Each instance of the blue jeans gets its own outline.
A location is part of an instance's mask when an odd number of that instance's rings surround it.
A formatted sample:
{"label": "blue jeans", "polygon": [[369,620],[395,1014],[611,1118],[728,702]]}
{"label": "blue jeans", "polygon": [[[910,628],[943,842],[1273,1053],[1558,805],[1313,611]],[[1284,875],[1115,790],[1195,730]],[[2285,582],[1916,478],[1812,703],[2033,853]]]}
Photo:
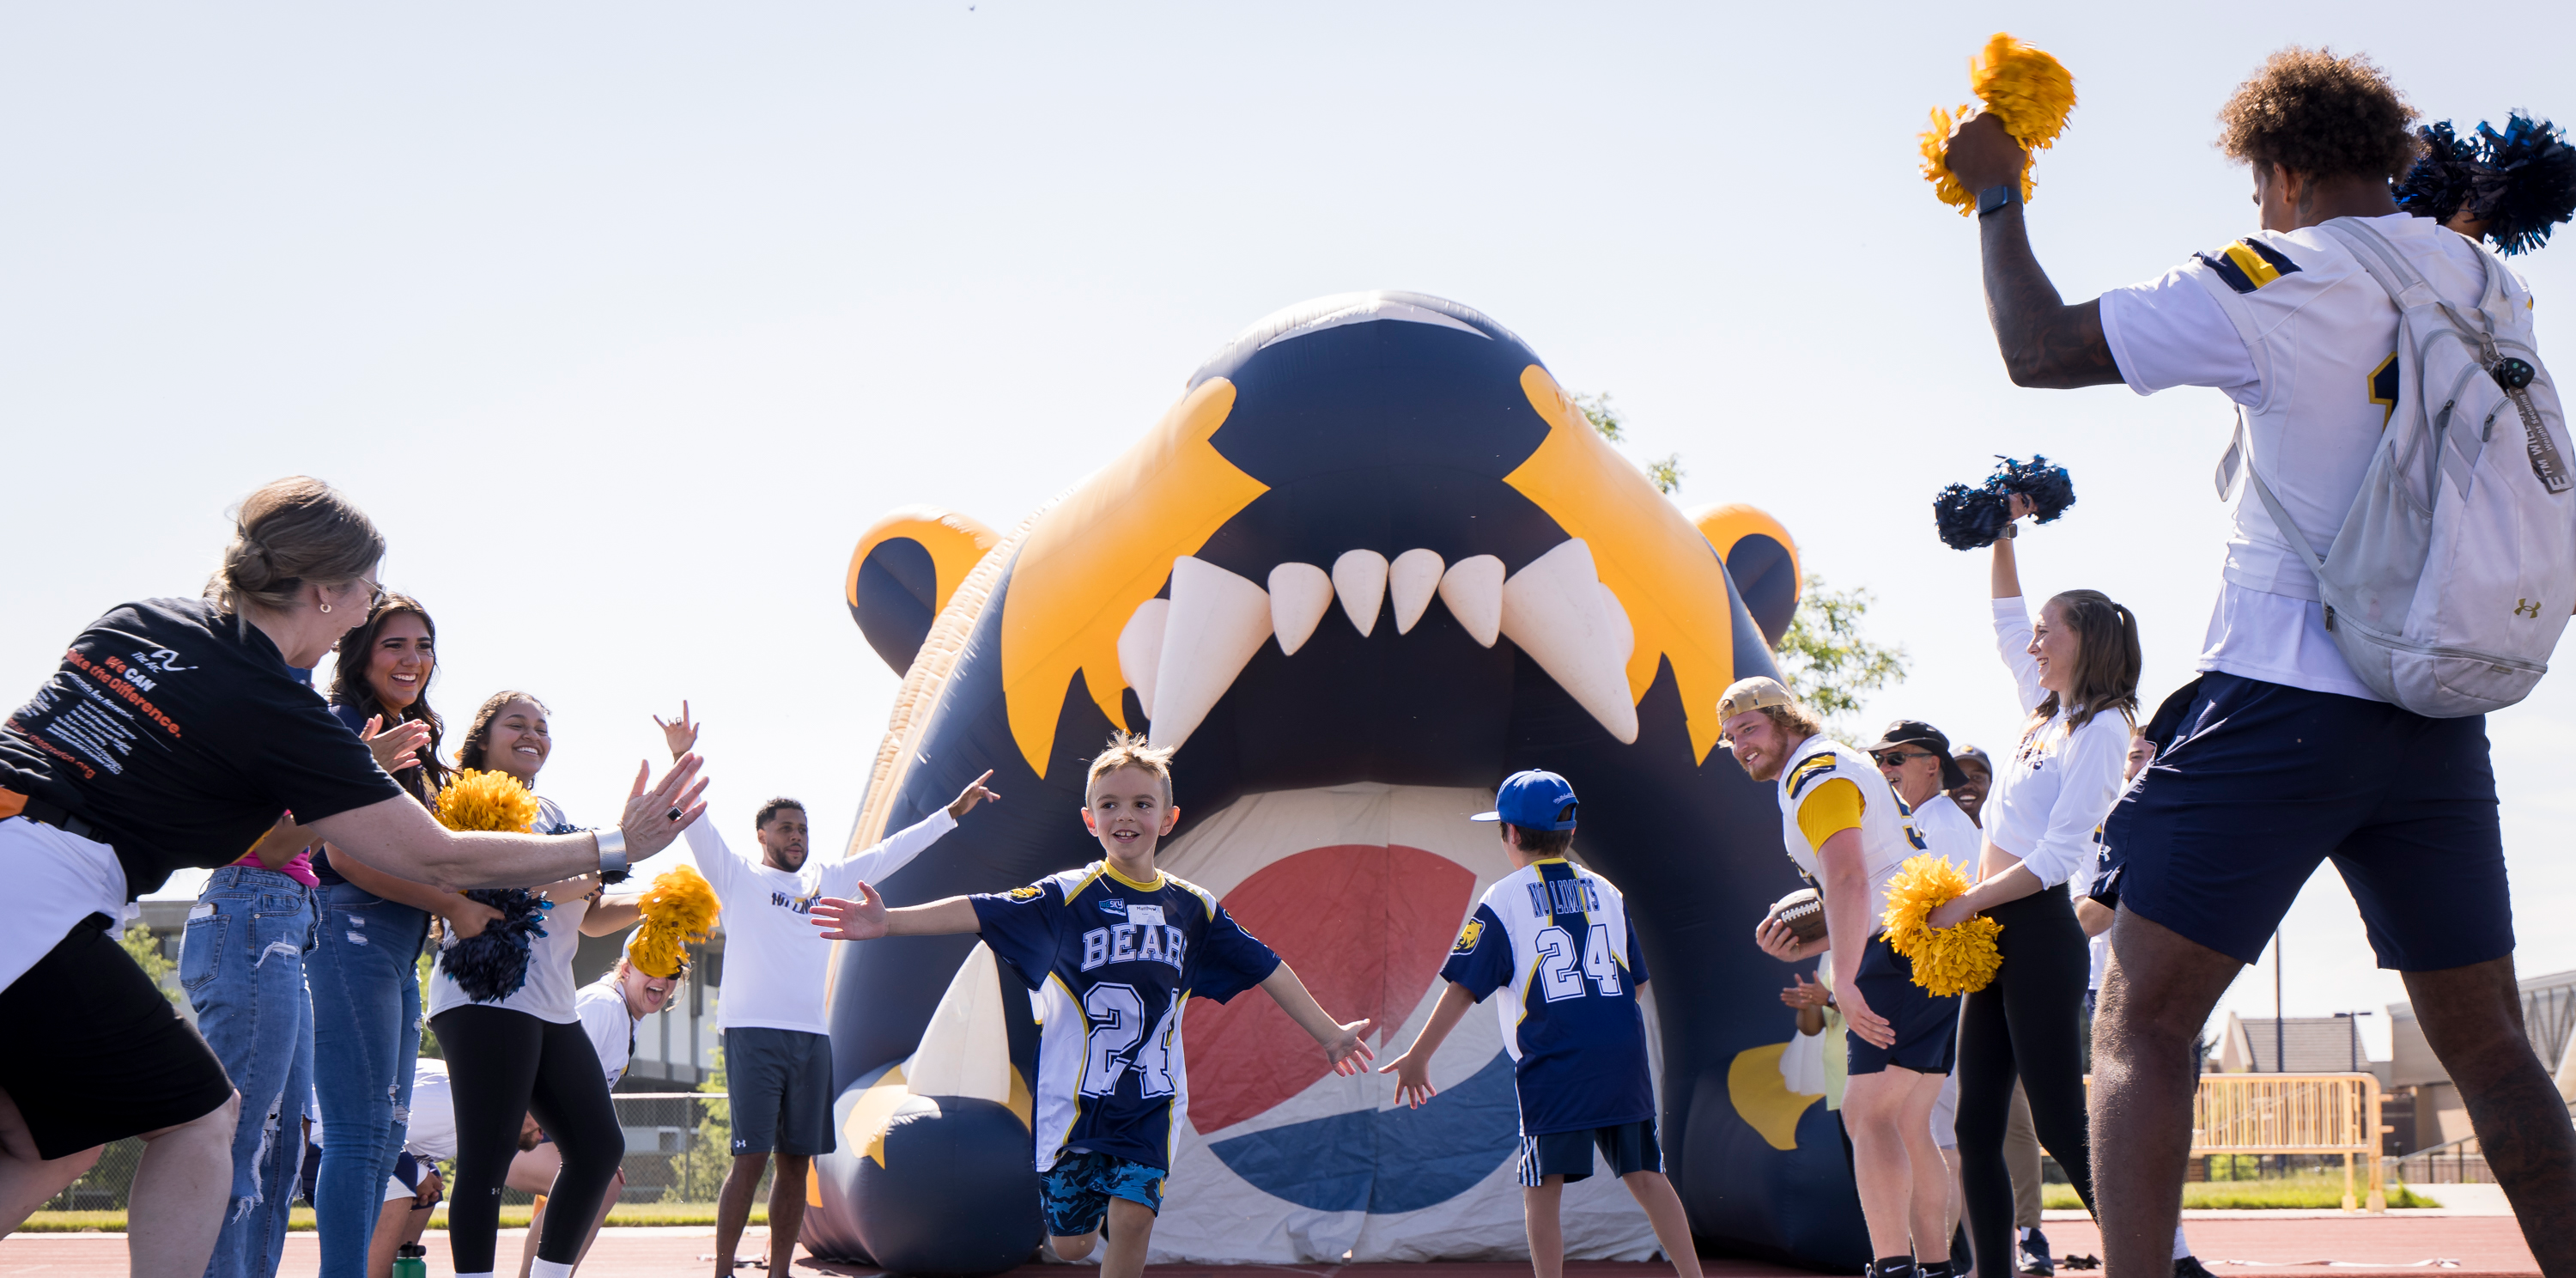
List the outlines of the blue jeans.
{"label": "blue jeans", "polygon": [[363,1278],[385,1184],[404,1145],[418,1047],[421,1006],[416,966],[428,917],[422,910],[378,897],[349,883],[323,889],[311,985],[317,1091],[326,1138],[314,1192],[323,1278]]}
{"label": "blue jeans", "polygon": [[282,872],[230,865],[214,871],[186,923],[179,971],[200,1030],[243,1098],[232,1148],[233,1182],[224,1222],[206,1272],[207,1278],[271,1278],[279,1266],[303,1143],[301,1122],[313,1068],[313,1018],[305,987],[305,963],[315,935],[312,891]]}

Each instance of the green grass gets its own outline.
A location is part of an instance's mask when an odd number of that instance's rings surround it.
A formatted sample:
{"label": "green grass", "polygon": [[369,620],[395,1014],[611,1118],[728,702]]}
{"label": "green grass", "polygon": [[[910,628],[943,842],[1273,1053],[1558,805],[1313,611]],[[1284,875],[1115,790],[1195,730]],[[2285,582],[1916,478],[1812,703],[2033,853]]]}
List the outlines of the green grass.
{"label": "green grass", "polygon": [[[608,1224],[630,1226],[713,1226],[716,1222],[716,1206],[713,1202],[622,1203],[611,1211]],[[19,1230],[34,1233],[125,1232],[125,1211],[40,1211],[32,1214]],[[526,1228],[531,1214],[528,1206],[504,1206],[500,1213],[501,1228]],[[291,1210],[290,1229],[303,1231],[315,1228],[313,1210],[300,1206]],[[752,1225],[767,1225],[766,1201],[755,1201],[749,1220]],[[447,1224],[444,1204],[432,1220],[432,1228],[443,1228]]]}
{"label": "green grass", "polygon": [[[2184,1184],[2183,1206],[2187,1209],[2340,1209],[2344,1190],[2343,1178],[2339,1173],[2278,1178],[2192,1182]],[[2404,1185],[2392,1182],[2383,1189],[2387,1208],[2431,1208],[2437,1203],[2408,1191]],[[2082,1203],[2070,1185],[2051,1183],[2043,1188],[2044,1209],[2081,1209]],[[2357,1206],[2366,1206],[2367,1182],[2357,1173],[2354,1191]]]}

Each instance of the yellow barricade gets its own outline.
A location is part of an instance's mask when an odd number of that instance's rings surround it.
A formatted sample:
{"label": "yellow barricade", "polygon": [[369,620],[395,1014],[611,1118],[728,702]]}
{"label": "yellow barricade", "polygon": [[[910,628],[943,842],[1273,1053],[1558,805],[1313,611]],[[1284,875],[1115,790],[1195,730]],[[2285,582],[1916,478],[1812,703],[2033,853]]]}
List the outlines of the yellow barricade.
{"label": "yellow barricade", "polygon": [[2345,1178],[2342,1210],[2355,1211],[2355,1158],[2367,1163],[2367,1209],[2375,1214],[2386,1210],[2381,1160],[2381,1094],[2373,1074],[2207,1073],[2202,1076],[2194,1107],[2192,1155],[2343,1155]]}

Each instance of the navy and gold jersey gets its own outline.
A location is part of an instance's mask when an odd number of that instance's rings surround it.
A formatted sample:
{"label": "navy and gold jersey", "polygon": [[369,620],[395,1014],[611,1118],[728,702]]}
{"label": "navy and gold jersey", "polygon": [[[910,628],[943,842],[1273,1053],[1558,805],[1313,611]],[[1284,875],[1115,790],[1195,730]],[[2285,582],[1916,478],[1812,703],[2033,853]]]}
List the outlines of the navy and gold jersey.
{"label": "navy and gold jersey", "polygon": [[1650,1119],[1654,1112],[1645,1030],[1636,991],[1648,978],[1633,925],[1616,886],[1562,858],[1543,858],[1492,885],[1461,931],[1440,974],[1482,1000],[1500,990],[1509,992],[1497,1005],[1504,1044],[1514,1060],[1523,1136],[1583,1130]]}
{"label": "navy and gold jersey", "polygon": [[1036,991],[1042,1024],[1034,1110],[1037,1170],[1049,1170],[1062,1152],[1086,1150],[1169,1170],[1174,1139],[1188,1112],[1182,1024],[1185,1003],[1192,995],[1223,1002],[1265,980],[1280,963],[1274,952],[1243,930],[1206,890],[1164,873],[1152,884],[1135,883],[1099,861],[1005,893],[970,896],[984,941]]}

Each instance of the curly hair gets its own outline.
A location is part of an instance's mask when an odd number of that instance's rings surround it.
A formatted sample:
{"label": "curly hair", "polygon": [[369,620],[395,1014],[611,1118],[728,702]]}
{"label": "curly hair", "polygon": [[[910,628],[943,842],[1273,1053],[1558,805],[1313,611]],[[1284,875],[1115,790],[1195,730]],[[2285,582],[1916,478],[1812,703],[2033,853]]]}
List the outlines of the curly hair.
{"label": "curly hair", "polygon": [[2218,146],[2233,160],[2272,164],[2317,178],[2356,176],[2395,178],[2411,165],[2421,146],[2410,128],[2418,114],[2377,65],[2362,55],[2338,58],[2329,50],[2292,46],[2272,54],[2259,73],[2239,86],[2218,116],[2222,126]]}

